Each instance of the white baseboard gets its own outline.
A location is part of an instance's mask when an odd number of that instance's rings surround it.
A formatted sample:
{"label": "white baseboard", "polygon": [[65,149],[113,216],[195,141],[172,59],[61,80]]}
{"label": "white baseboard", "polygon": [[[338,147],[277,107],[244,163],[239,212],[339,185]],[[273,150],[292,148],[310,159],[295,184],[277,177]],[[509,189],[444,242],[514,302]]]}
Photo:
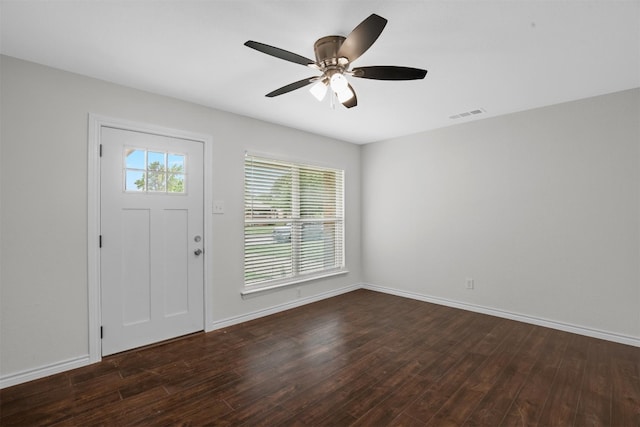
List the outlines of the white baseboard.
{"label": "white baseboard", "polygon": [[[577,334],[633,346],[640,347],[640,338],[628,336],[535,317],[452,300],[370,284],[359,283],[330,291],[241,315],[215,321],[206,327],[207,332],[231,326],[329,298],[360,289],[365,289],[412,299],[494,316],[564,331]],[[0,389],[89,365],[91,361],[88,354],[56,363],[0,377]]]}
{"label": "white baseboard", "polygon": [[91,364],[89,355],[85,355],[48,365],[23,371],[16,373],[0,377],[0,389],[38,379],[70,370],[82,367]]}
{"label": "white baseboard", "polygon": [[412,299],[480,313],[536,325],[605,340],[633,346],[640,347],[640,338],[618,334],[600,330],[555,321],[482,306],[441,298],[370,284],[363,284],[361,289],[366,289]]}
{"label": "white baseboard", "polygon": [[[318,301],[336,296],[362,288],[362,283],[352,285],[308,297],[298,299],[294,301],[286,303],[238,316],[228,318],[213,322],[206,329],[207,332],[266,316],[297,307]],[[23,383],[78,368],[94,363],[90,359],[89,354],[48,365],[19,372],[3,376],[0,376],[0,389]]]}
{"label": "white baseboard", "polygon": [[207,332],[227,327],[263,317],[280,312],[322,300],[360,289],[363,288],[363,284],[354,284],[334,290],[303,298],[298,299],[294,301],[281,304],[268,308],[237,316],[227,318],[215,321],[207,327]]}

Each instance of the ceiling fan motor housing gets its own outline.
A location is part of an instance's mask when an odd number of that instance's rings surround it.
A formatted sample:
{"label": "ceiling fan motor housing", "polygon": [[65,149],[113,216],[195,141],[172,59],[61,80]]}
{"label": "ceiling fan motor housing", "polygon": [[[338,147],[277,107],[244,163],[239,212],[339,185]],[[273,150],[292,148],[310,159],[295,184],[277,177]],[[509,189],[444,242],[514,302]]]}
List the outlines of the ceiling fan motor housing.
{"label": "ceiling fan motor housing", "polygon": [[324,70],[337,69],[341,72],[345,69],[348,64],[348,58],[338,58],[338,52],[343,43],[346,38],[343,36],[337,36],[329,36],[323,37],[317,40],[314,45],[314,50],[317,64]]}

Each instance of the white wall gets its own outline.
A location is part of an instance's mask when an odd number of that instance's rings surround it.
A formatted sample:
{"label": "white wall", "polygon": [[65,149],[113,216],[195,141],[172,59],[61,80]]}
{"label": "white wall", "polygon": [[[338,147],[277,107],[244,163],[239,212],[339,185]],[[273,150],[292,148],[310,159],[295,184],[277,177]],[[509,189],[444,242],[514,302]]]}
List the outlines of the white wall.
{"label": "white wall", "polygon": [[[464,124],[364,146],[362,155],[363,173],[363,269],[366,283],[410,294],[503,311],[628,337],[637,344],[640,334],[640,92],[638,89]],[[465,278],[474,278],[475,290],[465,289]]]}
{"label": "white wall", "polygon": [[244,299],[239,295],[243,285],[243,159],[246,150],[344,169],[346,180],[346,254],[348,275],[305,283],[301,288],[302,299],[336,291],[361,282],[360,241],[360,146],[321,137],[243,117],[2,56],[0,60],[1,128],[0,227],[0,379],[86,357],[88,352],[87,253],[87,135],[88,113],[211,135],[213,139],[213,199],[225,200],[225,215],[213,215],[213,242],[214,260],[212,271],[213,321],[219,322],[297,301],[296,288],[290,288]]}

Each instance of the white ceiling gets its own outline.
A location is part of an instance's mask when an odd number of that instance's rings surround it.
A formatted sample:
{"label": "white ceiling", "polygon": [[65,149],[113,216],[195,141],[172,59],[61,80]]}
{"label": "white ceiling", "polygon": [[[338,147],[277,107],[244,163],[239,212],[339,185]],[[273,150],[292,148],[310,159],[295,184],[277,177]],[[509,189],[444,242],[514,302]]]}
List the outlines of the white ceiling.
{"label": "white ceiling", "polygon": [[[1,50],[3,54],[290,127],[355,143],[366,143],[493,116],[639,87],[640,83],[640,1],[547,1],[503,0],[443,1],[361,0],[307,1],[259,0],[255,1],[63,0],[0,0]],[[321,104],[304,88],[272,99],[263,95],[290,82],[316,75],[314,70],[251,50],[242,44],[251,38],[313,59],[313,42],[320,37],[335,34],[346,35],[372,12],[387,18],[389,22],[377,42],[353,65],[399,65],[428,69],[425,80],[398,82],[350,79],[358,95],[358,106],[348,110],[339,105],[332,111],[327,100]],[[481,108],[487,112],[470,118],[449,119],[452,115]]]}

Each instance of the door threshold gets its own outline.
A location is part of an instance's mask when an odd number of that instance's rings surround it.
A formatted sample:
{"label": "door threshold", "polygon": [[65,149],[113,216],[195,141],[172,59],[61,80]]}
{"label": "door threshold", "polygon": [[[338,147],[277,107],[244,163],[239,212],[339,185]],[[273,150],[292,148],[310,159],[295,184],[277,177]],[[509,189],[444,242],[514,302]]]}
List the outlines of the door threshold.
{"label": "door threshold", "polygon": [[120,357],[124,355],[131,354],[162,346],[179,341],[180,341],[195,337],[199,335],[205,335],[205,330],[199,331],[161,341],[142,346],[101,357],[104,362],[114,357]]}

